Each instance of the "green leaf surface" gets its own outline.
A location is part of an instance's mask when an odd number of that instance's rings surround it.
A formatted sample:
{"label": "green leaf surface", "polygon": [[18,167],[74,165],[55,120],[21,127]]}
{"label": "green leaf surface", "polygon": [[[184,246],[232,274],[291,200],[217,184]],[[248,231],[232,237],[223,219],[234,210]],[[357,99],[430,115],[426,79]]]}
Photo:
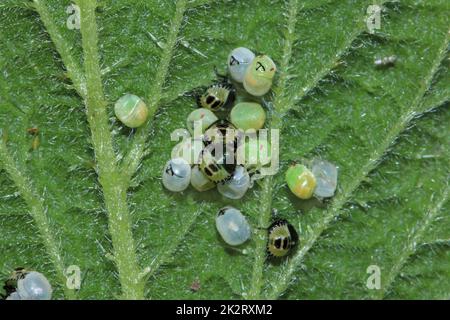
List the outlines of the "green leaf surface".
{"label": "green leaf surface", "polygon": [[[32,1],[3,1],[0,5],[0,169],[0,280],[5,279],[16,266],[42,271],[53,283],[55,299],[229,299],[233,298],[308,299],[448,299],[450,295],[450,222],[448,198],[450,129],[449,96],[449,4],[443,0],[424,1],[412,0],[382,2],[381,28],[371,35],[366,26],[367,8],[373,1],[332,0],[248,1],[75,1],[81,10],[81,30],[67,28],[69,1],[36,0]],[[225,74],[227,53],[240,45],[271,56],[279,67],[272,92],[266,97],[269,117],[266,128],[280,129],[280,169],[277,175],[262,180],[239,201],[223,199],[215,190],[202,193],[189,189],[179,195],[166,191],[161,184],[161,172],[176,142],[170,140],[171,131],[185,127],[186,116],[196,107],[194,93],[215,80],[214,67]],[[340,167],[337,196],[322,202],[298,200],[288,191],[283,174],[292,161],[316,158],[327,159]],[[216,211],[227,204],[242,209],[253,228],[252,240],[237,248],[227,247],[214,228]],[[276,262],[266,261],[266,228],[275,216],[288,219],[299,232],[300,242],[290,257]],[[113,102],[126,92],[144,97],[150,109],[151,118],[145,126],[131,132],[114,119]],[[78,265],[83,276],[80,290],[66,287],[66,267]],[[375,291],[366,286],[371,264],[381,269],[381,288]],[[375,68],[375,58],[397,55],[397,63],[391,68]],[[39,148],[26,129],[39,127]],[[198,291],[190,290],[193,282],[201,283]]]}

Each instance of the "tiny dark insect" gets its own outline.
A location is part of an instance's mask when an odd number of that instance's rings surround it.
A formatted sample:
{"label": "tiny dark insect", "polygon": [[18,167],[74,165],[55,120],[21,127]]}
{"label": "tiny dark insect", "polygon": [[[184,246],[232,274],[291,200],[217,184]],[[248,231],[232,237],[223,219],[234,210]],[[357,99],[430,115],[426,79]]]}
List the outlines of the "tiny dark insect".
{"label": "tiny dark insect", "polygon": [[192,283],[190,287],[191,291],[195,292],[199,291],[201,287],[200,282],[199,278],[195,279]]}
{"label": "tiny dark insect", "polygon": [[380,68],[389,67],[393,67],[397,61],[397,58],[394,54],[393,56],[389,56],[382,58],[377,58],[374,62],[375,66]]}
{"label": "tiny dark insect", "polygon": [[28,128],[27,131],[28,134],[35,136],[39,133],[39,129],[36,127],[31,127],[33,128]]}
{"label": "tiny dark insect", "polygon": [[40,145],[39,130],[37,127],[32,127],[27,129],[27,133],[33,136],[33,139],[31,144],[30,151],[33,151],[39,148]]}

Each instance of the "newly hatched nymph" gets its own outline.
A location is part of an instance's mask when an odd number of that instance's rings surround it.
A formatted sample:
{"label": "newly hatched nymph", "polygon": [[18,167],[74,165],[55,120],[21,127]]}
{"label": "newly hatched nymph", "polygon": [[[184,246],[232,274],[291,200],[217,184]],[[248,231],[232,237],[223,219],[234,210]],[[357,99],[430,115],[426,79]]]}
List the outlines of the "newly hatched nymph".
{"label": "newly hatched nymph", "polygon": [[230,245],[234,246],[241,245],[249,239],[251,234],[249,225],[246,219],[238,209],[229,206],[224,208],[220,209],[216,218],[216,227],[219,233],[225,242]]}
{"label": "newly hatched nymph", "polygon": [[126,126],[131,128],[135,128],[139,127],[144,124],[147,120],[148,116],[148,108],[142,99],[135,95],[131,94],[126,94],[119,99],[115,104],[114,109],[116,117]]}
{"label": "newly hatched nymph", "polygon": [[298,242],[298,235],[296,231],[292,225],[286,220],[278,220],[271,224],[268,230],[268,239],[267,250],[269,255],[273,257],[282,257],[287,255],[290,251]]}
{"label": "newly hatched nymph", "polygon": [[205,131],[203,137],[203,141],[206,146],[212,143],[232,143],[237,144],[237,131],[235,126],[231,122],[222,119],[215,122],[209,127]]}
{"label": "newly hatched nymph", "polygon": [[228,59],[228,67],[229,73],[232,79],[237,82],[241,83],[244,81],[244,77],[247,69],[255,57],[254,53],[248,49],[243,47],[240,47],[235,49],[229,54]]}
{"label": "newly hatched nymph", "polygon": [[197,191],[201,192],[209,190],[215,187],[215,183],[210,180],[200,169],[198,165],[197,165],[192,168],[191,173],[191,177],[190,182],[193,188],[194,187]]}
{"label": "newly hatched nymph", "polygon": [[188,187],[190,183],[191,173],[191,167],[189,163],[185,159],[181,158],[176,158],[168,161],[165,166],[163,170],[162,179],[163,184],[165,188],[173,192],[179,192],[183,191]]}
{"label": "newly hatched nymph", "polygon": [[250,94],[254,96],[262,96],[266,94],[271,88],[273,81],[274,76],[276,72],[276,66],[272,59],[265,55],[255,57],[252,62],[248,68],[245,75],[243,84],[246,91]]}
{"label": "newly hatched nymph", "polygon": [[199,168],[206,176],[210,180],[217,183],[226,181],[230,179],[236,168],[236,163],[234,153],[234,145],[230,144],[212,143],[202,150],[200,157],[200,163]]}
{"label": "newly hatched nymph", "polygon": [[215,112],[221,109],[230,106],[234,102],[235,98],[235,89],[230,84],[226,83],[217,83],[207,88],[205,93],[198,97],[198,104],[201,108],[205,108]]}

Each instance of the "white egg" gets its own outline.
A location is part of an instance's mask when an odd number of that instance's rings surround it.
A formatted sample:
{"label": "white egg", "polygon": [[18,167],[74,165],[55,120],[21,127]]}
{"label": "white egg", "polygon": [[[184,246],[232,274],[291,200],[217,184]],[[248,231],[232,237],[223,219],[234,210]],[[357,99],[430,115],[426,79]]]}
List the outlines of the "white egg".
{"label": "white egg", "polygon": [[222,237],[225,242],[230,245],[235,246],[242,244],[249,239],[251,234],[249,225],[246,219],[238,209],[231,207],[223,207],[219,212],[216,218],[216,227],[219,233]]}
{"label": "white egg", "polygon": [[165,166],[163,171],[162,178],[163,185],[169,190],[175,192],[180,192],[185,190],[189,186],[191,174],[191,168],[188,162],[181,158],[175,158],[168,161]]}
{"label": "white egg", "polygon": [[316,179],[316,187],[313,194],[319,198],[323,198],[332,197],[335,192],[337,184],[337,178],[338,174],[337,167],[333,164],[326,161],[315,159],[312,164],[312,172]]}
{"label": "white egg", "polygon": [[215,183],[208,179],[206,175],[201,171],[197,165],[192,168],[191,173],[191,178],[190,182],[191,184],[196,190],[201,192],[209,190],[215,187]]}
{"label": "white egg", "polygon": [[250,64],[255,57],[254,53],[248,49],[243,47],[240,47],[233,50],[230,54],[228,58],[228,69],[231,76],[233,80],[237,82],[242,83],[247,69]]}
{"label": "white egg", "polygon": [[28,273],[23,279],[19,279],[17,283],[17,292],[19,296],[22,300],[50,300],[52,296],[52,288],[46,277],[42,274],[38,272],[32,271]]}
{"label": "white egg", "polygon": [[239,199],[243,197],[247,191],[250,185],[250,177],[246,169],[242,166],[238,166],[235,170],[231,178],[224,182],[219,183],[217,186],[218,191],[224,196],[231,199]]}
{"label": "white egg", "polygon": [[22,300],[22,297],[16,292],[14,292],[10,294],[6,299],[7,300]]}

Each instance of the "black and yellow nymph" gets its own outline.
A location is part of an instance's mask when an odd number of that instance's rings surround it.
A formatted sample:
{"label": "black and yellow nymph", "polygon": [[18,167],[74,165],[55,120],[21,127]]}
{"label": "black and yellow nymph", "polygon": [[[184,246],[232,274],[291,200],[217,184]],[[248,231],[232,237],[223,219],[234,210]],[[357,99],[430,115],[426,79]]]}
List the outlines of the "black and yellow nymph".
{"label": "black and yellow nymph", "polygon": [[296,231],[292,225],[286,220],[278,220],[273,222],[268,229],[268,235],[267,252],[270,257],[282,257],[287,255],[297,244],[299,239]]}
{"label": "black and yellow nymph", "polygon": [[208,109],[214,112],[218,111],[225,108],[230,107],[233,103],[236,97],[235,90],[231,84],[227,83],[216,83],[207,88],[205,92],[197,98],[197,102],[200,107]]}

